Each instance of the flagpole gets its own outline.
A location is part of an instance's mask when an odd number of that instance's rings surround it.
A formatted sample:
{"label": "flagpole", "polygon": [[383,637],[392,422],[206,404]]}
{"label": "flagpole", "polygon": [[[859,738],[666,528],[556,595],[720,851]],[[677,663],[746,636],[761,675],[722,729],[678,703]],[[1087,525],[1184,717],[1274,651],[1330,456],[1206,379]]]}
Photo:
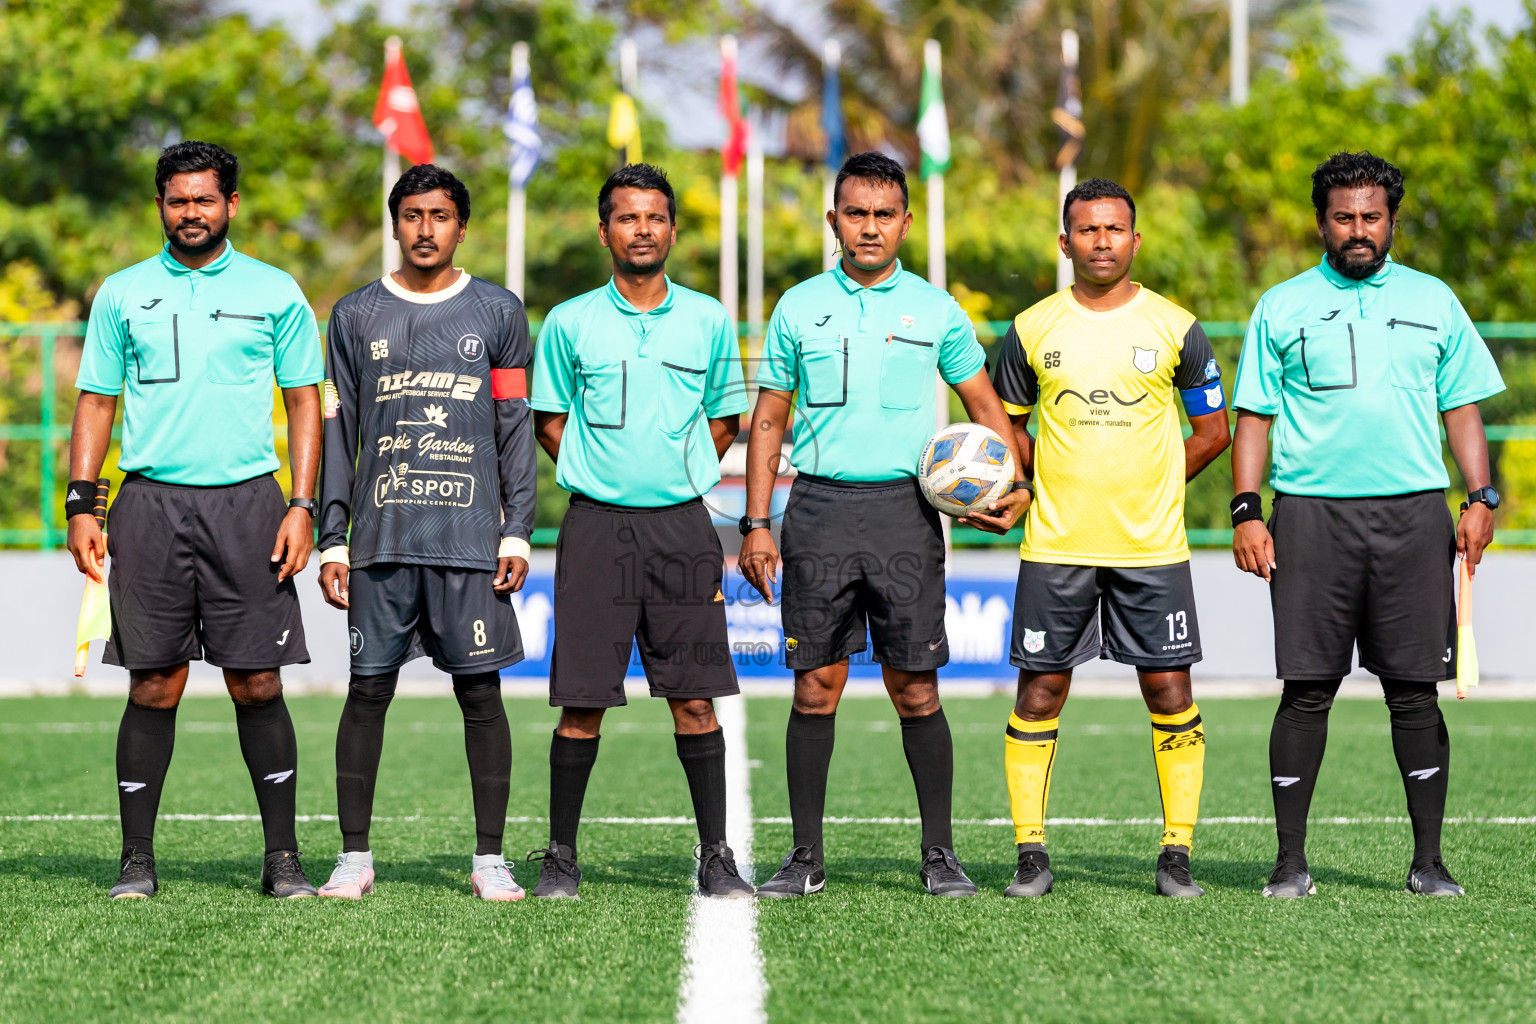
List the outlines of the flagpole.
{"label": "flagpole", "polygon": [[759,353],[764,330],[764,157],[760,135],[760,124],[751,124],[749,128],[746,165],[747,175],[747,271],[746,294],[748,330],[748,365],[752,366]]}
{"label": "flagpole", "polygon": [[[509,182],[507,236],[507,261],[506,288],[525,301],[526,206],[526,195],[509,163]],[[512,88],[516,89],[516,83],[529,74],[529,48],[527,42],[516,42],[511,49],[511,76]]]}
{"label": "flagpole", "polygon": [[[944,198],[944,173],[937,172],[926,175],[928,223],[928,280],[933,286],[942,290],[947,288],[946,243],[946,232]],[[949,422],[949,388],[941,375],[935,374],[935,430],[942,430]],[[941,83],[942,50],[939,41],[929,38],[924,45],[925,73]],[[952,548],[952,524],[948,516],[940,517],[946,557]]]}
{"label": "flagpole", "polygon": [[1248,0],[1231,0],[1230,31],[1230,100],[1235,107],[1247,103],[1249,79],[1249,19]]}
{"label": "flagpole", "polygon": [[[833,209],[835,202],[835,181],[838,169],[830,164],[833,158],[831,151],[833,141],[829,136],[828,140],[829,154],[829,162],[824,174],[822,209],[824,213]],[[839,41],[830,39],[825,42],[823,50],[824,76],[836,76],[839,70],[841,53]],[[837,261],[837,237],[829,225],[823,228],[823,270],[831,270]],[[830,114],[824,111],[823,116],[824,124]]]}
{"label": "flagpole", "polygon": [[[725,170],[725,148],[733,145],[729,138],[722,150],[722,169],[720,199],[720,225],[721,239],[720,262],[720,297],[734,331],[739,318],[738,248],[738,175]],[[723,68],[727,63],[734,68],[737,56],[737,39],[733,36],[724,36],[719,43]],[[729,122],[727,132],[731,131]]]}
{"label": "flagpole", "polygon": [[[1079,58],[1079,41],[1077,33],[1072,29],[1063,30],[1061,42],[1063,66],[1075,76]],[[1060,170],[1057,209],[1061,209],[1069,192],[1074,188],[1077,182],[1076,157],[1064,163]],[[1058,290],[1070,287],[1074,279],[1072,264],[1064,254],[1059,254],[1057,262],[1057,286]]]}
{"label": "flagpole", "polygon": [[[387,276],[400,267],[401,255],[393,237],[393,219],[390,214],[388,202],[390,194],[401,174],[400,157],[386,139],[384,144],[382,178],[382,276]],[[385,68],[398,58],[402,43],[398,36],[391,36],[385,42]]]}

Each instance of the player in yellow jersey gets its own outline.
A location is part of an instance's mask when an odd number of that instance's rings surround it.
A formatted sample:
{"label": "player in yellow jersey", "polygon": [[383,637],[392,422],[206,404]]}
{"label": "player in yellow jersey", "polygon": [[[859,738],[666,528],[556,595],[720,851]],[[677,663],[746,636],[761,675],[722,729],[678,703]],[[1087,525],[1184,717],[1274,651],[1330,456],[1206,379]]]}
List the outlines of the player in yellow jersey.
{"label": "player in yellow jersey", "polygon": [[[1025,517],[1010,659],[1020,670],[1016,704],[1006,730],[1005,760],[1019,864],[1006,896],[1042,896],[1053,887],[1043,828],[1060,713],[1076,666],[1098,656],[1134,666],[1149,711],[1165,824],[1155,886],[1160,895],[1192,897],[1204,894],[1189,872],[1189,853],[1203,778],[1204,733],[1191,690],[1189,666],[1201,657],[1183,516],[1185,484],[1229,446],[1230,434],[1220,372],[1208,339],[1193,315],[1130,279],[1131,266],[1141,241],[1131,195],[1114,182],[1093,178],[1070,191],[1064,203],[1061,249],[1073,264],[1075,283],[1019,314],[1005,337],[994,378],[1037,492]],[[1194,433],[1182,441],[1176,399],[1182,400]],[[1031,441],[1025,427],[1033,414],[1038,420],[1038,440]]]}

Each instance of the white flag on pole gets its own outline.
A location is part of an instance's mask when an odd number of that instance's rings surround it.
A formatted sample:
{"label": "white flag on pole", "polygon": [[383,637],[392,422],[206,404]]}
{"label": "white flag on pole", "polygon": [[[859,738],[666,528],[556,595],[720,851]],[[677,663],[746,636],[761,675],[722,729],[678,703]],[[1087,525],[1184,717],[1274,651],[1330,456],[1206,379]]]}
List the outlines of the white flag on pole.
{"label": "white flag on pole", "polygon": [[523,188],[539,162],[541,153],[541,141],[538,130],[537,107],[527,67],[514,68],[513,88],[507,112],[503,122],[503,133],[511,145],[511,178],[514,186]]}

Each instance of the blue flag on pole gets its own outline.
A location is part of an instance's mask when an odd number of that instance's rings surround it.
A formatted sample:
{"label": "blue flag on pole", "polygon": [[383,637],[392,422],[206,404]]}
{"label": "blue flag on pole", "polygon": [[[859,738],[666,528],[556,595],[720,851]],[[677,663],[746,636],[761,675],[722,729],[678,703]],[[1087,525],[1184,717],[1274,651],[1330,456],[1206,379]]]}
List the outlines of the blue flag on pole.
{"label": "blue flag on pole", "polygon": [[515,77],[509,105],[503,124],[503,133],[511,145],[511,180],[516,187],[523,188],[539,162],[541,145],[537,121],[537,108],[527,69],[520,69]]}
{"label": "blue flag on pole", "polygon": [[834,61],[824,61],[824,77],[822,125],[827,140],[826,166],[833,171],[840,169],[846,154],[847,146],[843,116],[841,108],[838,63]]}

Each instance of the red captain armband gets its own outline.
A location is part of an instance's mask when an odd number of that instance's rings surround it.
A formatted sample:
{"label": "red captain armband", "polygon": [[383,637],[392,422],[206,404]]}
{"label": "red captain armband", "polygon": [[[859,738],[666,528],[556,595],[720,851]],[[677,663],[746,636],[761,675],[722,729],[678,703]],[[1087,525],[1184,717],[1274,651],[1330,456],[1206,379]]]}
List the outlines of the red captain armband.
{"label": "red captain armband", "polygon": [[490,370],[493,399],[499,400],[527,398],[526,370],[522,368],[498,369]]}

